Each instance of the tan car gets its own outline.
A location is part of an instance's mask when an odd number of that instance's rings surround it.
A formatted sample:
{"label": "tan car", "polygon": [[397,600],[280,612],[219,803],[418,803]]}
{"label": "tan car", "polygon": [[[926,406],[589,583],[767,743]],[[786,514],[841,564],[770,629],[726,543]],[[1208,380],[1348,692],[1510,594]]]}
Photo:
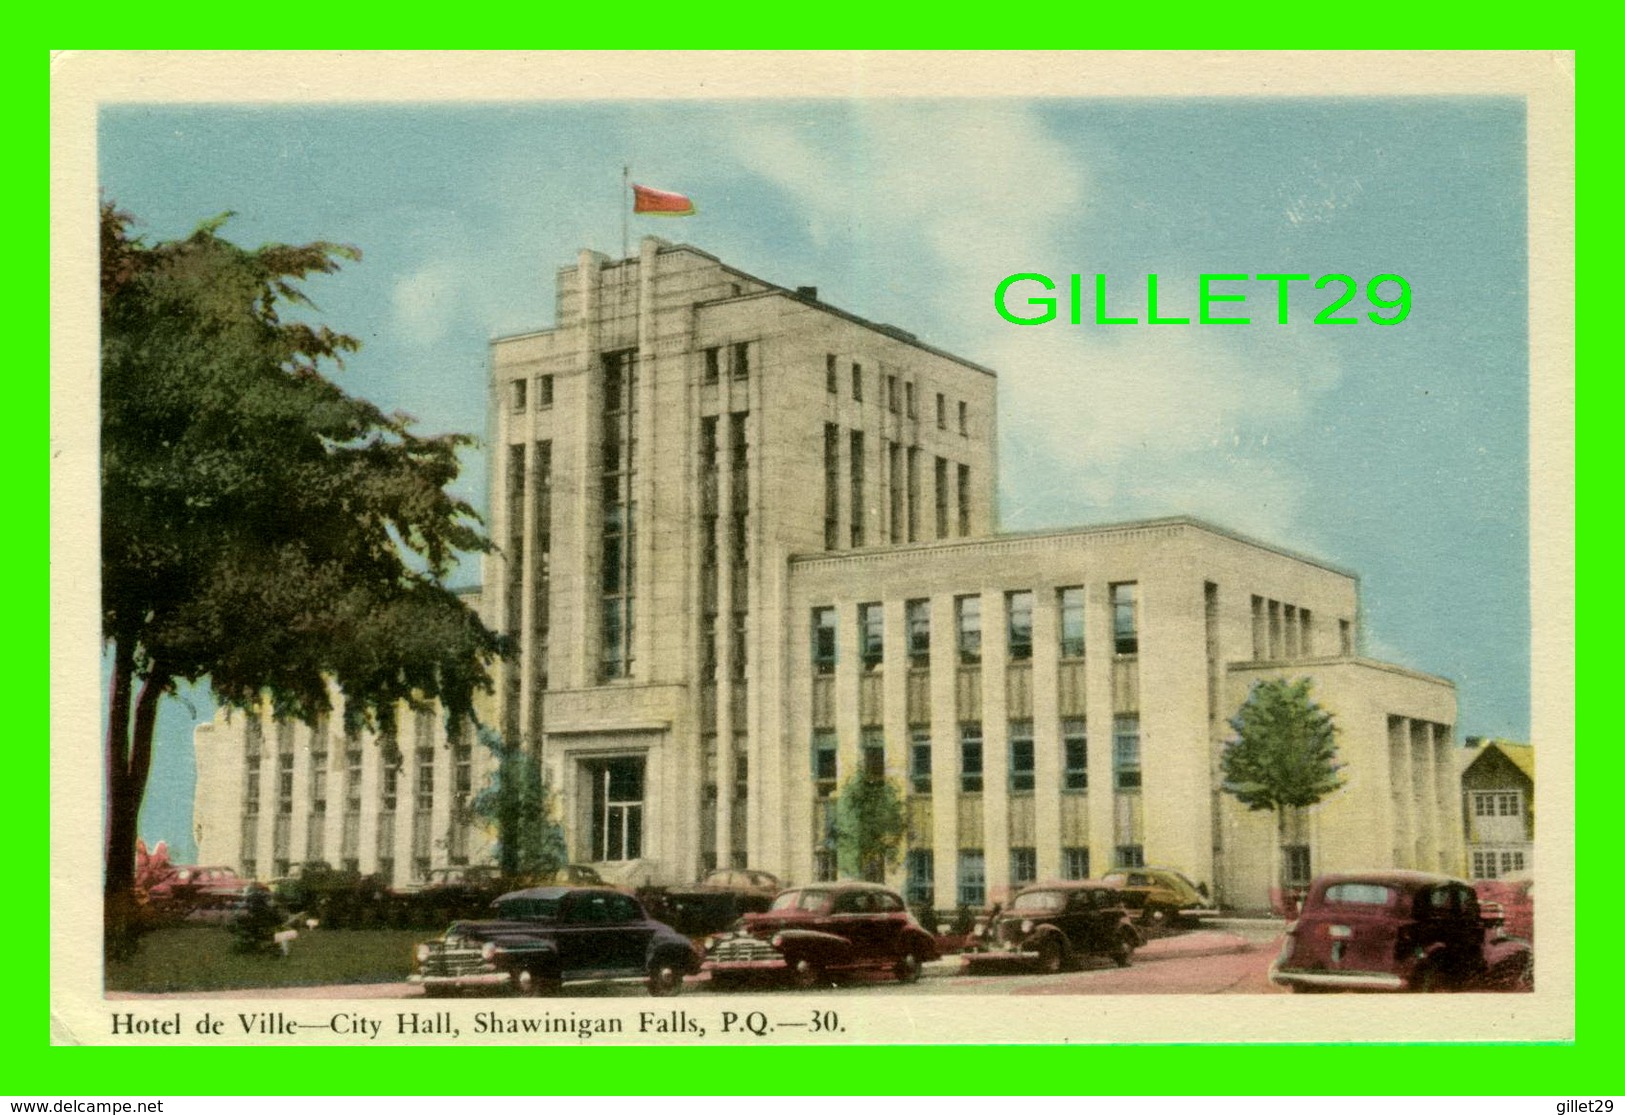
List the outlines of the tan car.
{"label": "tan car", "polygon": [[1126,868],[1112,871],[1102,876],[1102,881],[1117,887],[1122,891],[1125,907],[1137,916],[1142,925],[1153,927],[1187,924],[1219,915],[1219,911],[1212,903],[1205,889],[1194,883],[1180,871],[1168,868]]}

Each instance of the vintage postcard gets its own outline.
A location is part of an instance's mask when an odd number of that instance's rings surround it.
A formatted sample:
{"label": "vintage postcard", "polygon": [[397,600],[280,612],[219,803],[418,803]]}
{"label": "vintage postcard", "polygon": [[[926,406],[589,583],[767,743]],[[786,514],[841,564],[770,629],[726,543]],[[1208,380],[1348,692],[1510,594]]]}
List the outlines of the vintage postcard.
{"label": "vintage postcard", "polygon": [[1562,54],[65,54],[53,60],[53,1037],[61,1043],[360,1045],[1555,1040],[1573,1038],[1573,57]]}

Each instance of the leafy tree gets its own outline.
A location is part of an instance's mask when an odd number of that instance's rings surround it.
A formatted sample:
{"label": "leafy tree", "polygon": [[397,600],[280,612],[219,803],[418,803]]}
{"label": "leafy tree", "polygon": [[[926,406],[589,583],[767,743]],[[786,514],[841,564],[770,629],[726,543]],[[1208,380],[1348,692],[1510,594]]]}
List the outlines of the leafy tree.
{"label": "leafy tree", "polygon": [[249,710],[267,696],[274,712],[313,724],[341,694],[345,728],[393,732],[399,702],[418,709],[438,700],[451,724],[471,715],[474,693],[492,688],[489,667],[505,644],[442,582],[459,553],[490,550],[472,506],[447,494],[468,436],[414,434],[409,416],[388,413],[337,388],[321,370],[359,347],[353,337],[283,315],[290,309],[315,309],[298,284],[360,257],[355,248],[324,242],[243,249],[218,235],[230,213],[206,222],[187,238],[149,245],[131,233],[132,216],[105,202],[101,210],[101,508],[103,633],[113,664],[106,745],[107,834],[105,884],[111,918],[133,883],[137,818],[147,785],[158,701],[181,681],[206,681],[224,705]]}
{"label": "leafy tree", "polygon": [[1278,884],[1285,886],[1279,853],[1284,840],[1287,810],[1312,806],[1341,787],[1333,717],[1312,700],[1310,679],[1289,680],[1278,678],[1258,681],[1237,713],[1229,722],[1236,736],[1227,742],[1221,756],[1223,789],[1253,811],[1271,810],[1276,813],[1277,835],[1272,852]]}
{"label": "leafy tree", "polygon": [[503,875],[549,875],[564,865],[569,859],[563,827],[555,816],[554,799],[538,756],[521,747],[507,745],[500,733],[481,727],[478,738],[500,761],[485,788],[470,802],[470,813],[498,829],[498,859]]}
{"label": "leafy tree", "polygon": [[854,874],[872,881],[882,881],[886,868],[898,862],[904,838],[908,831],[908,817],[903,795],[895,783],[883,777],[861,770],[850,777],[841,788],[836,804],[833,833],[842,874]]}

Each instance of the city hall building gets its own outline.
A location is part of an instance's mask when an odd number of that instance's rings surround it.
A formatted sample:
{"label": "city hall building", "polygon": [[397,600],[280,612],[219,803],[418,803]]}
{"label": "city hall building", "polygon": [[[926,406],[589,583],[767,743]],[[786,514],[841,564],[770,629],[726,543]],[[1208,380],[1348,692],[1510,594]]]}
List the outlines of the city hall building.
{"label": "city hall building", "polygon": [[[868,322],[819,300],[815,289],[777,287],[693,248],[649,238],[625,261],[586,252],[558,274],[555,327],[493,341],[489,387],[490,529],[498,546],[470,603],[516,643],[482,719],[542,757],[573,857],[626,884],[685,882],[713,866],[749,866],[802,882],[848,873],[831,838],[833,802],[853,772],[884,773],[906,797],[910,832],[888,880],[939,909],[982,904],[1029,880],[1096,876],[1116,866],[1176,866],[1232,906],[1264,906],[1279,862],[1298,881],[1327,870],[1386,865],[1461,872],[1464,847],[1451,683],[1357,655],[1358,584],[1354,574],[1187,517],[1015,534],[998,531],[995,373],[892,326]],[[196,730],[198,856],[265,878],[317,859],[408,882],[439,866],[490,859],[492,837],[466,809],[495,764],[468,729],[447,734],[438,715],[406,716],[394,742],[225,712]],[[1335,715],[1345,786],[1321,804],[1285,818],[1249,812],[1220,790],[1219,758],[1232,716],[1258,679],[1312,677],[1315,699]]]}

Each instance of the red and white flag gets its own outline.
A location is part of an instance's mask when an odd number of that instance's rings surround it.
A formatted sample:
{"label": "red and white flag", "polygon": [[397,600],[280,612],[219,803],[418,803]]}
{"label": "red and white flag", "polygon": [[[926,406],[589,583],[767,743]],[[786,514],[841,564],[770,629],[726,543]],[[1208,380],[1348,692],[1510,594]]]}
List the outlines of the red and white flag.
{"label": "red and white flag", "polygon": [[685,195],[679,193],[661,190],[637,184],[631,184],[634,195],[633,213],[654,216],[684,216],[695,215],[697,211],[691,199]]}

